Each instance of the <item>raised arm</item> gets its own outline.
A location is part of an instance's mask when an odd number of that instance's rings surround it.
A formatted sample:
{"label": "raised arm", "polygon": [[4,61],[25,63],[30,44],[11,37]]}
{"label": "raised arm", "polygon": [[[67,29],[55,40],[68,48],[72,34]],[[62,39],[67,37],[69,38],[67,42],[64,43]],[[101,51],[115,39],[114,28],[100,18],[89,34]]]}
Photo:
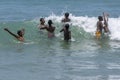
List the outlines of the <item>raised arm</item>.
{"label": "raised arm", "polygon": [[104,23],[107,27],[108,23],[108,17],[109,15],[104,13],[103,11],[103,15]]}
{"label": "raised arm", "polygon": [[105,17],[105,13],[103,11],[103,20],[106,21]]}
{"label": "raised arm", "polygon": [[13,33],[9,30],[6,28],[3,29],[8,32],[10,34],[16,38],[18,38],[18,36],[17,35]]}
{"label": "raised arm", "polygon": [[64,30],[65,29],[61,29],[60,32],[63,32]]}

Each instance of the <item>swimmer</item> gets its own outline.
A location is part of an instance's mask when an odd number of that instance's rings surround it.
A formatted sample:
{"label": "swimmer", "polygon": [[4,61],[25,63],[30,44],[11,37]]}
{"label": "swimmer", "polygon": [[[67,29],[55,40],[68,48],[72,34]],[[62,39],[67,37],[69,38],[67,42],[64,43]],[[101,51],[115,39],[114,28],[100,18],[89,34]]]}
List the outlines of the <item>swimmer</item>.
{"label": "swimmer", "polygon": [[69,41],[71,38],[71,31],[69,31],[69,24],[66,24],[62,30],[60,30],[60,32],[64,32],[64,39],[65,41]]}
{"label": "swimmer", "polygon": [[55,36],[54,34],[55,28],[55,27],[51,25],[53,24],[52,20],[49,20],[48,22],[48,26],[46,26],[42,28],[39,29],[46,29],[48,32],[48,38],[51,38]]}
{"label": "swimmer", "polygon": [[64,18],[60,21],[65,23],[66,22],[70,22],[71,20],[69,17],[69,13],[67,11],[64,15]]}
{"label": "swimmer", "polygon": [[40,23],[38,27],[39,29],[45,27],[45,25],[46,27],[44,18],[40,18]]}
{"label": "swimmer", "polygon": [[23,29],[17,31],[17,35],[11,32],[9,29],[5,28],[3,29],[13,36],[19,41],[24,42],[24,36],[23,38],[25,30]]}

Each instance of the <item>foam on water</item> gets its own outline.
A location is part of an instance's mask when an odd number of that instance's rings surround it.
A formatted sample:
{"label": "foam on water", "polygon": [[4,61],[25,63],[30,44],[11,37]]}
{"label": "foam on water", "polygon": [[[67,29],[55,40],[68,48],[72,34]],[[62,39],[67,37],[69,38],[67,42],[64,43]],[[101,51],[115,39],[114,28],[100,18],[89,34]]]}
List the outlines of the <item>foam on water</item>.
{"label": "foam on water", "polygon": [[[71,24],[70,22],[71,27],[70,29],[72,33],[72,41],[75,41],[80,38],[92,39],[95,35],[96,28],[96,24],[98,20],[97,17],[80,16],[77,16],[70,14]],[[35,40],[39,41],[38,37],[40,37],[38,33],[37,32],[38,28],[37,26],[39,23],[39,18],[35,18],[35,19],[29,21],[17,22],[12,22],[0,23],[1,34],[0,35],[5,37],[0,39],[1,43],[2,43],[3,40],[10,40],[10,41],[12,40],[11,36],[8,35],[8,33],[4,32],[3,28],[7,26],[12,32],[15,32],[21,28],[22,25],[22,29],[24,26],[26,31],[25,34],[25,36],[26,40],[37,41]],[[120,20],[119,16],[118,18],[111,18],[110,16],[109,21],[109,27],[111,34],[108,36],[110,36],[110,40],[118,40],[119,42],[120,38],[120,27],[119,29],[120,25]],[[55,33],[57,38],[63,38],[63,35],[59,33],[60,29],[62,29],[62,25],[64,24],[61,23],[61,19],[65,17],[64,16],[52,14],[53,15],[51,15],[47,17],[45,17],[46,23],[47,25],[47,21],[50,19],[53,20],[54,25],[53,23],[53,25],[57,28],[56,29]],[[42,39],[44,39],[43,37]]]}
{"label": "foam on water", "polygon": [[[97,17],[93,17],[83,16],[75,16],[71,14],[70,13],[70,17],[72,25],[73,26],[80,28],[84,28],[83,29],[86,33],[90,33],[93,34],[93,37],[96,30],[96,24],[98,20]],[[120,40],[120,34],[119,36],[120,32],[120,27],[119,29],[120,25],[119,22],[120,24],[120,18],[119,17],[117,18],[112,18],[110,17],[108,22],[109,26],[109,31],[110,29],[111,34],[109,35],[111,40]],[[51,19],[56,23],[61,23],[61,19],[65,16],[58,16],[54,14],[50,15],[51,16],[44,18],[47,20]]]}

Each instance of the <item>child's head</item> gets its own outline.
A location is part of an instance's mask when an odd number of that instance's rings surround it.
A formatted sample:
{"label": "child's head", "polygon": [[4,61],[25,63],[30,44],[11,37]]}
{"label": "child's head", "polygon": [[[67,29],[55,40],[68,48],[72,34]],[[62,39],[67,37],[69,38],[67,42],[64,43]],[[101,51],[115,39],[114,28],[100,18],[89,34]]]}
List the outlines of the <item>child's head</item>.
{"label": "child's head", "polygon": [[69,28],[69,24],[66,24],[65,27],[67,31]]}
{"label": "child's head", "polygon": [[103,17],[102,16],[98,16],[99,21],[103,21]]}
{"label": "child's head", "polygon": [[45,22],[44,18],[40,18],[40,22],[42,23],[46,23]]}
{"label": "child's head", "polygon": [[17,33],[18,35],[22,37],[24,34],[22,30],[18,30]]}
{"label": "child's head", "polygon": [[65,17],[69,18],[67,17],[69,17],[69,13],[67,11],[65,14]]}
{"label": "child's head", "polygon": [[48,23],[49,25],[53,24],[52,20],[49,20]]}

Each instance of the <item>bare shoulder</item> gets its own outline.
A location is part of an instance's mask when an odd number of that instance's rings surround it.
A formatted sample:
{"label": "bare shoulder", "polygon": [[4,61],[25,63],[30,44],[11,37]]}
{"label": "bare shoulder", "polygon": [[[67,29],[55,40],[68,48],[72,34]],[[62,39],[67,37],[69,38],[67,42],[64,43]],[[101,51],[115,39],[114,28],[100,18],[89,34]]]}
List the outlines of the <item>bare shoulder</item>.
{"label": "bare shoulder", "polygon": [[97,22],[98,25],[103,23],[100,21]]}
{"label": "bare shoulder", "polygon": [[61,22],[65,22],[65,18],[64,17],[61,21]]}

